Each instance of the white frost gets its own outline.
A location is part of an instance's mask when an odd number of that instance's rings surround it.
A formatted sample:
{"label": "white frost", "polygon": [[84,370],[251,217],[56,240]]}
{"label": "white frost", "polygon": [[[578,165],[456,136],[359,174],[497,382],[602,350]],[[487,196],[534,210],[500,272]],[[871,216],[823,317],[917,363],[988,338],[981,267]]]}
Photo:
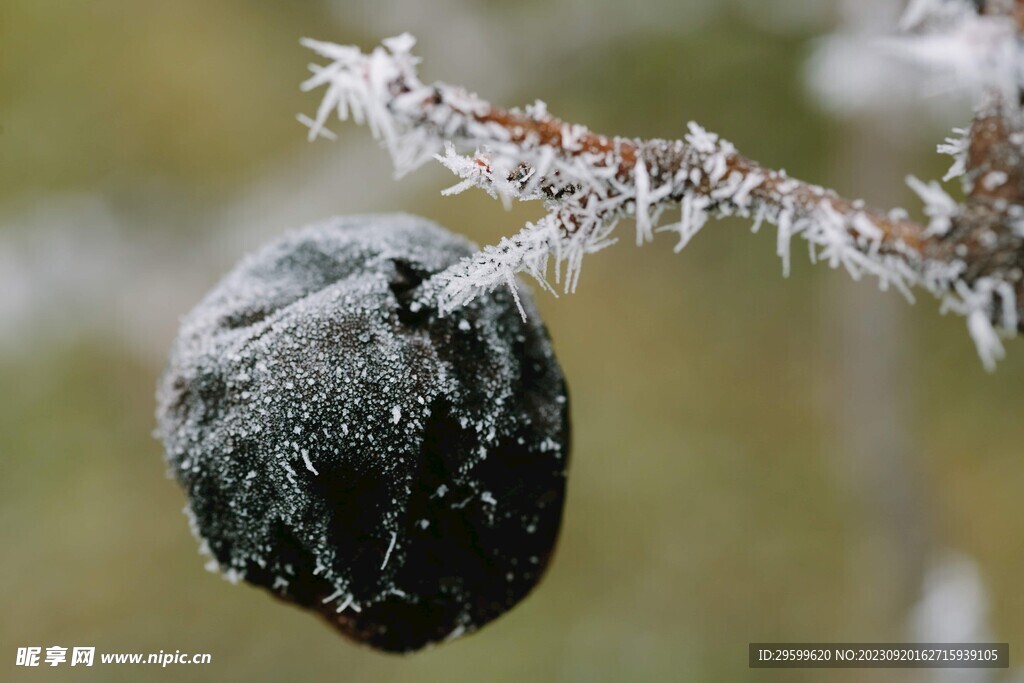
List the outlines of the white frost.
{"label": "white frost", "polygon": [[[614,231],[622,219],[635,218],[638,245],[651,240],[664,209],[678,205],[680,220],[656,230],[678,233],[677,251],[685,248],[711,217],[737,216],[753,220],[755,231],[764,223],[777,225],[777,252],[788,274],[794,238],[807,241],[811,258],[845,270],[853,277],[874,276],[882,289],[895,288],[912,301],[911,287],[922,287],[942,300],[944,309],[964,313],[984,364],[989,368],[1002,353],[999,334],[989,321],[996,318],[1004,335],[1016,332],[1006,311],[1006,286],[962,281],[963,263],[928,262],[893,238],[881,249],[885,234],[874,216],[857,203],[840,207],[835,194],[745,162],[731,143],[691,122],[683,141],[611,139],[599,145],[582,141],[596,139],[582,126],[562,124],[554,140],[514,132],[487,118],[491,105],[464,90],[443,84],[423,85],[415,71],[419,60],[410,53],[415,40],[404,34],[365,55],[355,48],[307,40],[302,42],[330,62],[325,66],[311,66],[314,75],[303,84],[304,89],[324,88],[323,99],[309,131],[313,139],[332,115],[366,124],[391,154],[399,176],[435,158],[460,179],[446,195],[477,187],[504,201],[543,201],[548,214],[431,278],[424,291],[437,298],[442,313],[449,312],[498,287],[508,287],[519,304],[514,276],[527,273],[547,290],[576,291],[584,257],[616,243]],[[904,19],[907,26],[928,25],[898,48],[921,58],[954,67],[960,78],[984,80],[989,86],[1016,87],[1018,56],[1014,42],[1006,39],[1006,22],[992,17],[962,17],[956,2],[915,2]],[[930,235],[946,235],[957,217],[958,205],[938,184],[907,179],[924,201]],[[962,134],[939,148],[956,159],[948,177],[963,174],[966,148]],[[557,122],[542,103],[511,114],[528,117],[540,125]],[[620,153],[624,142],[633,150],[628,160]],[[677,161],[671,169],[660,166],[663,158]],[[891,212],[887,220],[899,220],[905,213]],[[963,20],[948,23],[954,14]]]}
{"label": "white frost", "polygon": [[388,562],[396,544],[397,538],[397,533],[392,531],[391,539],[388,548],[386,552],[381,566],[381,571],[387,566]]}

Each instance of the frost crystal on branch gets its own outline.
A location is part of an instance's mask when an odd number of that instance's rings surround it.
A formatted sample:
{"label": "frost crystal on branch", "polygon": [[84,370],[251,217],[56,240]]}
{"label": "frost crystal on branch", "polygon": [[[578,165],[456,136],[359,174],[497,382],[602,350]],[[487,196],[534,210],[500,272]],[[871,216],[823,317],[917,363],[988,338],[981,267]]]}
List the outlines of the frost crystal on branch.
{"label": "frost crystal on branch", "polygon": [[[523,110],[498,108],[465,90],[440,83],[425,85],[418,79],[411,35],[404,34],[365,54],[354,48],[305,39],[304,44],[330,63],[310,66],[313,74],[302,86],[306,90],[325,88],[316,117],[308,121],[311,140],[323,134],[332,115],[366,124],[389,151],[399,176],[434,158],[460,179],[445,195],[476,187],[503,201],[542,201],[548,214],[431,278],[421,291],[424,297],[437,297],[442,311],[452,310],[497,287],[515,288],[515,275],[526,272],[548,290],[575,291],[583,258],[616,242],[615,231],[621,219],[635,219],[637,244],[652,241],[657,231],[678,234],[677,252],[686,246],[711,218],[736,216],[752,220],[756,231],[766,222],[778,227],[777,251],[788,274],[792,240],[807,241],[811,258],[845,270],[854,278],[875,277],[883,289],[894,287],[912,301],[911,288],[923,288],[943,301],[943,308],[964,314],[985,365],[990,368],[1003,352],[997,329],[1007,335],[1017,332],[1021,273],[1006,264],[980,270],[970,257],[980,257],[975,232],[964,228],[977,212],[966,211],[937,185],[910,181],[924,200],[928,226],[909,220],[901,209],[886,213],[762,166],[742,156],[731,143],[691,122],[683,140],[646,140],[603,136],[553,117],[541,101]],[[945,150],[957,157],[956,173],[967,172],[969,141],[949,140]],[[665,212],[678,209],[678,220],[658,227]]]}
{"label": "frost crystal on branch", "polygon": [[[946,89],[962,86],[983,91],[993,90],[1009,100],[1016,95],[1021,84],[1020,51],[1017,39],[1018,25],[1004,12],[979,13],[977,3],[972,0],[912,0],[901,21],[901,29],[909,34],[887,43],[894,51],[942,74],[944,78],[937,84]],[[989,0],[989,4],[1005,4],[1008,11],[1015,0]]]}
{"label": "frost crystal on branch", "polygon": [[955,128],[951,137],[947,137],[943,143],[937,146],[937,152],[953,157],[953,163],[943,178],[943,182],[948,182],[956,178],[963,177],[967,170],[967,156],[970,144],[969,129]]}
{"label": "frost crystal on branch", "polygon": [[899,26],[902,31],[910,31],[927,26],[942,26],[955,25],[976,15],[977,11],[971,0],[910,0],[900,20]]}

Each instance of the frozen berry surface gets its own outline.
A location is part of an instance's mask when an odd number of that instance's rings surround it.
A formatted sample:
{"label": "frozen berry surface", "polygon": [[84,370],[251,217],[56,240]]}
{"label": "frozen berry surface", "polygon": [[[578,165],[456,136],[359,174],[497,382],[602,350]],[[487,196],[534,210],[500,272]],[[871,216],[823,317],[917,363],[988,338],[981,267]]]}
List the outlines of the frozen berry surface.
{"label": "frozen berry surface", "polygon": [[406,652],[473,631],[512,608],[537,584],[549,562],[561,525],[569,451],[568,401],[565,383],[546,331],[528,293],[520,286],[525,322],[509,290],[497,290],[443,317],[421,292],[420,283],[475,251],[474,245],[425,219],[401,214],[339,217],[289,233],[243,260],[184,319],[158,390],[158,429],[171,471],[186,491],[189,520],[211,562],[229,578],[261,586],[282,599],[316,611],[347,636],[385,651]]}

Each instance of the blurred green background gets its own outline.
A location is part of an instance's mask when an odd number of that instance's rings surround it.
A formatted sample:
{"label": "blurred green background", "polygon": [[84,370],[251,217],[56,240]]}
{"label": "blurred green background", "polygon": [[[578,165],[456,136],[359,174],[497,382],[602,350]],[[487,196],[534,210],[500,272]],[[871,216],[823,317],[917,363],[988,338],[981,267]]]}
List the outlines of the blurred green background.
{"label": "blurred green background", "polygon": [[[796,255],[794,275],[782,278],[771,230],[753,236],[743,222],[714,223],[678,256],[668,235],[638,250],[624,225],[622,243],[587,260],[577,295],[538,298],[570,384],[575,432],[568,507],[557,558],[541,587],[518,608],[474,636],[405,659],[381,655],[341,640],[315,618],[205,571],[153,432],[154,386],[179,318],[244,253],[283,231],[334,213],[412,211],[488,244],[540,214],[537,206],[503,209],[479,193],[440,198],[451,177],[433,166],[395,183],[387,159],[362,128],[335,123],[340,141],[309,144],[294,115],[315,110],[316,97],[297,90],[311,56],[297,45],[302,35],[369,47],[405,29],[419,36],[424,78],[461,83],[504,105],[545,100],[554,113],[611,134],[678,137],[692,118],[727,137],[752,158],[881,204],[918,205],[902,184],[905,173],[941,177],[947,163],[932,152],[947,123],[968,120],[966,105],[896,102],[899,87],[883,84],[880,106],[824,107],[805,77],[822,56],[822,35],[888,24],[899,2],[695,0],[558,2],[181,0],[174,2],[3,0],[0,6],[0,524],[1,680],[713,681],[1013,680],[1014,671],[946,678],[931,671],[750,671],[745,648],[750,641],[1009,640],[1013,658],[1024,648],[1024,458],[1024,345],[1014,342],[996,374],[984,373],[960,318],[941,317],[927,297],[914,307]],[[17,646],[94,645],[99,652],[209,651],[211,666],[15,668]]]}

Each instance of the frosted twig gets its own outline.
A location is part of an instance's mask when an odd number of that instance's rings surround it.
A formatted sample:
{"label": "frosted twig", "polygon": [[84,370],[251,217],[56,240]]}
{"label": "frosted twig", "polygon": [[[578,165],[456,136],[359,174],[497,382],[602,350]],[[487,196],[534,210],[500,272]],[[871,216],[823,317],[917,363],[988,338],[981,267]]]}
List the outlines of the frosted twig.
{"label": "frosted twig", "polygon": [[[999,94],[992,94],[964,141],[950,140],[943,149],[956,156],[955,174],[964,173],[972,194],[960,205],[934,183],[911,182],[924,201],[928,225],[910,220],[902,210],[883,212],[745,158],[729,142],[691,122],[683,140],[639,139],[603,136],[553,117],[541,101],[523,109],[501,109],[462,89],[441,83],[425,85],[418,78],[413,38],[406,33],[365,54],[356,48],[309,40],[302,43],[330,62],[309,67],[314,74],[302,85],[305,90],[324,88],[322,103],[309,125],[311,140],[322,134],[331,115],[366,124],[389,151],[399,176],[435,158],[461,180],[444,194],[453,194],[476,187],[507,204],[512,201],[543,201],[548,214],[432,278],[423,288],[424,296],[437,296],[441,311],[448,312],[497,287],[508,286],[515,292],[515,274],[527,273],[552,292],[556,284],[569,293],[577,288],[583,257],[613,244],[617,225],[623,218],[635,218],[637,244],[652,241],[656,232],[676,232],[683,249],[712,217],[739,216],[778,227],[777,251],[788,273],[792,239],[808,241],[812,258],[846,270],[853,277],[874,276],[883,290],[891,286],[912,300],[911,288],[922,288],[942,300],[944,309],[964,314],[985,366],[991,368],[1004,351],[998,335],[1014,335],[1022,318],[1022,254],[1024,206],[1016,194],[989,201],[996,194],[1019,190],[1023,125],[1016,103],[1005,105]],[[982,191],[971,175],[990,161],[986,149],[1000,160]],[[985,145],[979,142],[979,124],[991,129],[994,121],[1002,125]],[[678,206],[678,220],[657,228],[665,211]]]}

